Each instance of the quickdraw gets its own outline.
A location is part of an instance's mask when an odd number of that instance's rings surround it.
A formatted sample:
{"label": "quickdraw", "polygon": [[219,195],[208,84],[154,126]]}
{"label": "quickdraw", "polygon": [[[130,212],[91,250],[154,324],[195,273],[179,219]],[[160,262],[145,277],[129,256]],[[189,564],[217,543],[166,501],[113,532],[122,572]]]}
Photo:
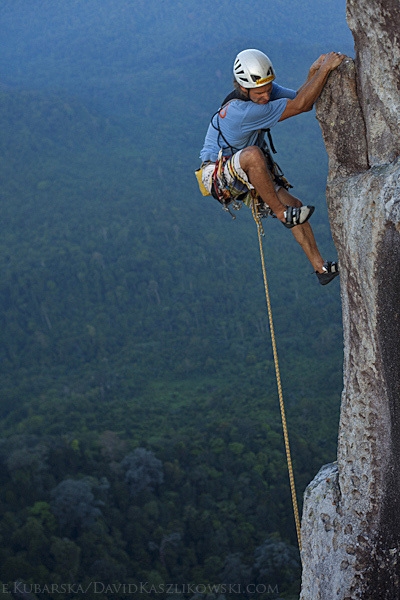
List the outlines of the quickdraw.
{"label": "quickdraw", "polygon": [[245,193],[238,197],[234,198],[230,193],[224,173],[224,168],[226,163],[232,156],[222,156],[222,149],[221,149],[218,156],[213,173],[212,178],[211,193],[214,198],[219,201],[225,211],[229,213],[234,220],[236,217],[230,210],[230,206],[235,210],[239,210],[241,206],[240,200],[247,194]]}
{"label": "quickdraw", "polygon": [[221,204],[226,205],[230,203],[232,199],[231,195],[227,187],[227,183],[224,174],[224,167],[226,163],[230,156],[222,156],[222,150],[220,150],[215,166],[212,177],[212,194],[214,198],[218,200]]}

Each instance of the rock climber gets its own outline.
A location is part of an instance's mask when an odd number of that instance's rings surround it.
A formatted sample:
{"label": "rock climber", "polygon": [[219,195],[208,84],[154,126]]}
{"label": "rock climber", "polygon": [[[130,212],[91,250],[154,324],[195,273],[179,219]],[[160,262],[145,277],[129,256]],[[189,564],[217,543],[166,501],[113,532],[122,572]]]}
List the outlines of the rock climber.
{"label": "rock climber", "polygon": [[279,122],[311,110],[322,91],[331,71],[337,68],[345,57],[339,51],[321,55],[311,66],[306,81],[297,91],[280,86],[275,81],[275,72],[269,57],[257,49],[246,49],[239,53],[234,62],[234,90],[224,101],[211,120],[200,156],[202,163],[197,175],[203,194],[211,194],[224,204],[256,194],[263,203],[260,214],[272,214],[290,229],[311,263],[321,285],[326,285],[339,274],[338,262],[324,261],[319,251],[310,225],[308,221],[314,210],[314,206],[303,206],[302,202],[288,191],[287,180],[279,176],[279,167],[267,160],[272,158],[265,141],[265,133]]}

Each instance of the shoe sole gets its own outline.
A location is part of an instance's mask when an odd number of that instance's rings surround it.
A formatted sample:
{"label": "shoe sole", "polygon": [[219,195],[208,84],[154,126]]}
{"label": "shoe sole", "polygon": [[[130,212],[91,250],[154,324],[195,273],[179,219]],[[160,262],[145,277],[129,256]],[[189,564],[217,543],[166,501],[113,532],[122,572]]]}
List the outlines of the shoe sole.
{"label": "shoe sole", "polygon": [[337,270],[336,272],[328,273],[316,273],[317,276],[320,284],[322,285],[326,285],[332,281],[332,280],[340,274]]}

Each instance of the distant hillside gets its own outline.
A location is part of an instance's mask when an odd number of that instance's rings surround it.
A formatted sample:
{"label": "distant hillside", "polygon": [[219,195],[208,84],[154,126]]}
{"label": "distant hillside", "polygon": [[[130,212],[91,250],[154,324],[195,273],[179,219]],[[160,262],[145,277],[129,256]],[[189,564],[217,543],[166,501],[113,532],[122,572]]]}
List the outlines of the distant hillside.
{"label": "distant hillside", "polygon": [[[269,8],[260,0],[249,3],[224,0],[214,3],[211,11],[209,5],[192,0],[181,2],[110,0],[76,0],[59,3],[44,0],[39,3],[28,3],[23,0],[4,0],[0,7],[0,18],[2,25],[2,51],[0,59],[0,79],[6,83],[26,87],[66,90],[99,96],[111,93],[114,85],[133,96],[144,91],[148,97],[157,96],[158,83],[168,74],[171,93],[184,96],[203,72],[210,78],[217,70],[223,78],[236,53],[244,47],[258,45],[280,63],[276,45],[283,43],[285,47],[293,46],[292,59],[298,55],[297,47],[314,48],[316,53],[338,48],[345,52],[352,51],[352,38],[345,22],[345,0],[313,0],[305,4],[299,0],[278,0]],[[288,69],[287,60],[282,62]]]}
{"label": "distant hillside", "polygon": [[[255,396],[264,394],[265,360],[270,360],[265,309],[254,228],[249,210],[243,209],[235,222],[211,199],[200,197],[193,173],[211,112],[231,83],[214,70],[214,86],[207,85],[213,57],[201,64],[188,55],[156,77],[158,89],[145,93],[153,78],[144,68],[140,92],[130,98],[124,88],[102,83],[104,96],[95,100],[83,88],[77,93],[11,91],[4,86],[0,96],[1,161],[1,270],[0,298],[3,339],[1,353],[4,432],[18,425],[24,408],[40,395],[47,424],[65,420],[65,413],[56,416],[58,404],[47,406],[47,401],[64,388],[129,400],[144,393],[154,380],[176,382],[183,378],[217,379],[233,389],[243,386],[250,373],[258,373]],[[297,397],[299,389],[319,403],[321,395],[338,397],[341,384],[341,336],[338,286],[322,291],[289,233],[268,220],[266,242],[268,266],[283,364],[292,375],[286,383],[289,395]],[[278,127],[274,136],[280,162],[299,195],[318,206],[312,221],[325,256],[336,255],[329,233],[324,200],[326,161],[316,121],[311,113]],[[285,59],[294,52],[285,72],[285,83],[296,85],[300,53],[302,68],[313,59],[314,51],[281,45],[276,45]],[[29,12],[7,21],[9,30],[22,45],[22,22],[28,23]],[[76,76],[83,59],[72,43],[68,63]],[[49,15],[43,40],[56,30],[50,24],[56,17],[48,2]],[[47,74],[53,73],[57,62],[49,53]],[[3,16],[14,15],[11,3],[2,4]],[[267,387],[274,393],[274,380],[269,370]],[[113,97],[121,100],[121,106],[109,103]]]}
{"label": "distant hillside", "polygon": [[[254,230],[249,211],[243,210],[234,223],[213,200],[190,196],[186,186],[174,188],[161,175],[169,169],[169,158],[144,161],[133,140],[117,126],[88,112],[83,105],[26,93],[3,93],[0,98],[3,153],[8,157],[1,165],[1,263],[3,275],[0,287],[3,327],[3,374],[17,393],[15,374],[20,368],[36,370],[41,365],[51,378],[51,367],[71,378],[73,368],[80,379],[84,363],[96,372],[104,358],[114,363],[136,360],[139,381],[149,373],[148,350],[158,376],[179,372],[184,355],[188,372],[202,372],[207,364],[214,370],[225,364],[225,353],[234,361],[264,345],[265,317]],[[338,313],[337,291],[323,296],[289,233],[270,221],[268,225],[269,264],[275,297],[294,295],[288,306],[279,299],[277,317],[282,339],[293,345],[291,319],[295,319],[299,339],[310,334],[310,344],[304,347],[303,354],[310,353],[326,326],[332,331],[331,306]],[[311,321],[303,307],[306,296],[318,310]],[[286,247],[284,254],[272,251],[277,240]],[[340,351],[340,331],[338,314],[337,342],[335,353]],[[322,220],[317,232],[327,232]],[[281,259],[286,253],[285,266],[282,272]]]}
{"label": "distant hillside", "polygon": [[[3,339],[0,348],[0,505],[5,516],[0,525],[0,581],[59,582],[72,573],[76,581],[90,585],[90,581],[154,582],[185,581],[263,581],[265,569],[272,569],[281,593],[292,600],[298,588],[299,568],[271,350],[255,229],[250,213],[243,208],[234,222],[214,201],[193,193],[188,175],[177,185],[186,156],[143,153],[129,127],[125,130],[75,100],[35,93],[3,92],[0,97],[3,160],[0,164],[0,325]],[[341,381],[341,334],[338,286],[322,290],[287,230],[271,219],[265,223],[267,265],[299,497],[321,462],[334,460]],[[323,217],[314,223],[325,248],[334,253]],[[91,593],[88,598],[106,600],[107,595]],[[49,594],[49,598],[67,600],[67,595]],[[307,152],[318,162],[312,143]]]}
{"label": "distant hillside", "polygon": [[[0,582],[33,581],[97,580],[198,581],[262,580],[277,556],[291,559],[278,567],[282,589],[296,593],[298,566],[272,356],[255,227],[249,210],[243,208],[233,221],[213,199],[200,196],[193,173],[209,119],[231,86],[231,62],[236,51],[251,42],[269,50],[282,83],[296,88],[305,79],[309,65],[319,53],[346,39],[335,2],[316,3],[275,2],[273,12],[258,0],[249,6],[224,0],[213,5],[115,0],[72,0],[67,3],[7,1],[0,4],[3,48],[0,58],[0,328],[0,505],[6,517],[0,525]],[[265,249],[282,376],[300,495],[320,464],[334,460],[341,385],[342,345],[338,281],[323,290],[290,234],[275,219],[265,221]],[[324,255],[335,257],[325,206],[326,155],[313,113],[280,124],[273,133],[279,162],[300,197],[317,206],[312,223]],[[127,477],[146,464],[161,485],[137,495]],[[74,526],[64,521],[62,503],[69,493],[81,495],[90,527],[78,511],[73,512]],[[138,448],[143,465],[131,454]]]}

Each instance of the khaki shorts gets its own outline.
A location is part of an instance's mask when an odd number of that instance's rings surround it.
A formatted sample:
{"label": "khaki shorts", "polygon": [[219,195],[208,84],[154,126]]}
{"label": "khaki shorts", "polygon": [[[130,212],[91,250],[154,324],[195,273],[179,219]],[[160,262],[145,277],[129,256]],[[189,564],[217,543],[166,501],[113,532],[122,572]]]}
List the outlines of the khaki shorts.
{"label": "khaki shorts", "polygon": [[[223,172],[229,192],[234,199],[254,189],[254,187],[249,181],[245,172],[240,165],[240,155],[242,151],[241,150],[234,154],[226,161]],[[202,181],[205,188],[211,193],[212,183],[212,177],[215,167],[215,163],[211,163],[202,168]],[[275,191],[279,190],[281,186],[275,184]]]}

